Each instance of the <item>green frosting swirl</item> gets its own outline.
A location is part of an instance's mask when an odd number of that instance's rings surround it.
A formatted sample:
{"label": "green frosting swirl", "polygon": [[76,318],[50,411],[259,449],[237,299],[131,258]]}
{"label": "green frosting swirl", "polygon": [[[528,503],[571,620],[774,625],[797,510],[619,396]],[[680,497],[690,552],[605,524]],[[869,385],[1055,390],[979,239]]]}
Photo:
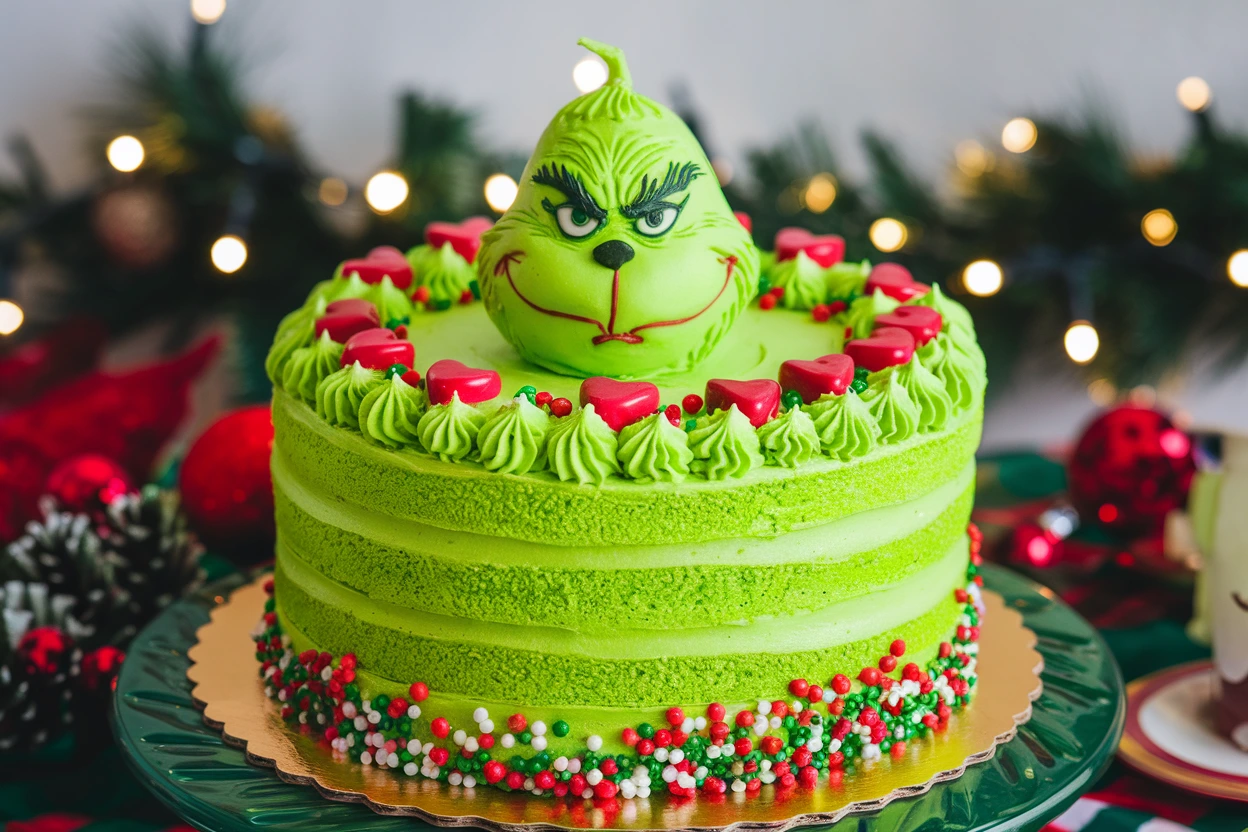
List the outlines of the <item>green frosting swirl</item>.
{"label": "green frosting swirl", "polygon": [[792,468],[811,459],[820,452],[820,439],[811,416],[798,406],[783,413],[758,428],[757,434],[767,463],[783,467]]}
{"label": "green frosting swirl", "polygon": [[470,289],[470,284],[476,277],[475,268],[448,244],[435,248],[426,244],[412,248],[406,256],[412,268],[416,286],[427,286],[432,300],[457,302],[464,291]]}
{"label": "green frosting swirl", "polygon": [[278,325],[273,342],[265,360],[266,375],[274,386],[283,386],[284,370],[289,359],[297,349],[309,346],[313,343],[315,328],[315,320],[325,313],[326,304],[323,298],[310,296],[303,306],[286,315]]}
{"label": "green frosting swirl", "polygon": [[812,259],[805,252],[799,251],[794,258],[773,264],[770,268],[768,274],[772,287],[783,287],[785,291],[780,300],[781,305],[790,309],[808,310],[819,304],[825,303],[827,299],[826,270]]}
{"label": "green frosting swirl", "polygon": [[365,397],[384,382],[384,372],[364,368],[358,361],[349,367],[343,367],[324,378],[317,387],[315,395],[316,411],[328,424],[358,430],[360,426],[359,415],[361,405]]}
{"label": "green frosting swirl", "polygon": [[900,302],[878,289],[870,295],[865,295],[854,300],[845,314],[845,325],[853,329],[853,338],[866,338],[871,334],[875,326],[875,320],[877,316],[891,312],[899,306]]}
{"label": "green frosting swirl", "polygon": [[761,452],[758,434],[749,419],[733,404],[726,410],[718,410],[699,420],[688,436],[691,449],[695,458],[691,466],[692,470],[702,474],[712,480],[721,480],[731,477],[742,477],[754,468],[764,464],[765,458]]}
{"label": "green frosting swirl", "polygon": [[826,290],[829,298],[844,300],[861,295],[871,271],[871,263],[865,259],[858,263],[844,261],[835,264],[826,271]]}
{"label": "green frosting swirl", "polygon": [[934,283],[927,293],[910,301],[912,304],[927,306],[934,309],[942,315],[943,329],[948,332],[953,326],[973,335],[974,331],[973,320],[968,310],[961,304],[951,299],[943,293],[939,285]]}
{"label": "green frosting swirl", "polygon": [[986,370],[986,360],[983,353],[978,344],[973,332],[965,331],[958,327],[953,327],[944,335],[947,339],[946,350],[960,354],[974,370],[977,377],[983,377]]}
{"label": "green frosting swirl", "polygon": [[367,298],[371,288],[355,271],[345,279],[341,276],[340,268],[328,285],[320,284],[323,286],[322,295],[327,302],[331,302],[342,299]]}
{"label": "green frosting swirl", "polygon": [[485,420],[476,437],[481,461],[487,470],[503,473],[520,474],[545,468],[547,456],[547,440],[551,426],[548,414],[530,402],[526,396],[521,395],[498,409]]}
{"label": "green frosting swirl", "polygon": [[983,387],[983,378],[971,359],[963,352],[943,346],[948,342],[948,336],[942,333],[925,345],[920,358],[924,364],[943,385],[955,411],[964,411],[974,406],[978,392]]}
{"label": "green frosting swirl", "polygon": [[378,310],[380,323],[384,326],[387,322],[396,319],[408,318],[412,315],[414,306],[410,298],[401,290],[395,287],[389,276],[383,276],[378,283],[369,285],[363,297],[374,304]]}
{"label": "green frosting swirl", "polygon": [[432,405],[421,417],[417,426],[420,441],[426,450],[444,461],[460,461],[472,452],[475,439],[485,421],[485,415],[476,408],[461,401],[457,393],[453,393],[451,401],[443,405]]}
{"label": "green frosting swirl", "polygon": [[942,381],[920,362],[920,357],[916,353],[907,364],[895,368],[895,376],[919,411],[919,431],[924,432],[931,432],[940,430],[945,427],[952,415],[953,405]]}
{"label": "green frosting swirl", "polygon": [[823,453],[843,462],[869,454],[877,447],[880,437],[880,429],[868,406],[856,393],[850,391],[840,395],[826,394],[804,408],[810,413]]}
{"label": "green frosting swirl", "polygon": [[663,413],[656,413],[627,426],[620,432],[617,456],[621,464],[624,475],[640,482],[681,482],[689,473],[694,453],[688,448],[689,438],[685,431],[673,425]]}
{"label": "green frosting swirl", "polygon": [[917,432],[920,419],[919,408],[910,398],[894,366],[869,376],[869,386],[862,396],[880,429],[880,441],[885,444],[896,444],[909,438]]}
{"label": "green frosting swirl", "polygon": [[283,371],[282,387],[289,393],[309,403],[315,402],[318,385],[340,367],[344,346],[333,341],[328,332],[324,332],[311,346],[299,348],[293,351]]}
{"label": "green frosting swirl", "polygon": [[587,404],[579,411],[554,421],[549,434],[548,447],[549,468],[563,481],[575,481],[581,484],[602,484],[609,475],[621,473],[617,458],[618,436],[596,412],[593,404]]}
{"label": "green frosting swirl", "polygon": [[424,391],[406,383],[399,374],[394,374],[389,382],[378,385],[365,396],[360,405],[358,419],[361,432],[366,438],[390,448],[415,447],[420,442],[417,427],[427,403]]}

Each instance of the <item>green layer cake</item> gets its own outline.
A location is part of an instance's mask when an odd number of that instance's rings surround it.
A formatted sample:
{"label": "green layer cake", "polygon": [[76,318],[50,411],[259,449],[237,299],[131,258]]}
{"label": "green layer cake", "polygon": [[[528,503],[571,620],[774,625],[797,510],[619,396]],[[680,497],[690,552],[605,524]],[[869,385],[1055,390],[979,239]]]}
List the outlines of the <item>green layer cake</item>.
{"label": "green layer cake", "polygon": [[898,265],[846,262],[841,238],[785,228],[771,253],[756,249],[745,217],[731,213],[703,152],[676,115],[634,92],[619,50],[586,41],[608,63],[609,82],[562,109],[538,143],[512,207],[499,219],[433,224],[410,253],[383,248],[344,264],[281,324],[265,367],[274,383],[274,477],[278,538],[272,597],[256,636],[262,678],[288,720],[316,729],[335,752],[351,760],[454,784],[602,798],[809,786],[885,755],[904,760],[907,744],[944,728],[975,682],[978,539],[967,535],[982,417],[984,363],[966,310]]}

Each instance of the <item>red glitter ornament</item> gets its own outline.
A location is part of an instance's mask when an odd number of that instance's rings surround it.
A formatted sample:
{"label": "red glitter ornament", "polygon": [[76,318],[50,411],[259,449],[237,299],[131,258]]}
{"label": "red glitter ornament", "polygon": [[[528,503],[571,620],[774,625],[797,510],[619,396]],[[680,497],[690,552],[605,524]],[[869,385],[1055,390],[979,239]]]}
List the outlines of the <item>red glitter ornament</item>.
{"label": "red glitter ornament", "polygon": [[57,465],[48,476],[44,491],[55,498],[60,507],[72,512],[92,512],[101,509],[117,497],[134,490],[130,476],[115,460],[101,454],[90,453],[74,456]]}
{"label": "red glitter ornament", "polygon": [[219,419],[192,444],[182,464],[179,481],[184,508],[192,525],[202,538],[211,545],[251,543],[267,545],[274,537],[274,503],[269,463],[273,441],[273,429],[270,408],[268,404],[241,408]]}
{"label": "red glitter ornament", "polygon": [[25,666],[27,673],[34,675],[53,675],[65,669],[66,659],[73,645],[72,639],[59,628],[50,626],[32,628],[22,636],[17,645],[18,660]]}
{"label": "red glitter ornament", "polygon": [[1068,466],[1070,499],[1085,523],[1097,519],[1108,528],[1127,536],[1160,536],[1167,512],[1184,507],[1195,470],[1191,440],[1165,415],[1155,409],[1125,404],[1104,412],[1087,426],[1078,440]]}
{"label": "red glitter ornament", "polygon": [[92,693],[100,691],[112,685],[125,657],[124,652],[115,646],[105,645],[86,654],[83,658],[81,664],[81,683],[83,688]]}

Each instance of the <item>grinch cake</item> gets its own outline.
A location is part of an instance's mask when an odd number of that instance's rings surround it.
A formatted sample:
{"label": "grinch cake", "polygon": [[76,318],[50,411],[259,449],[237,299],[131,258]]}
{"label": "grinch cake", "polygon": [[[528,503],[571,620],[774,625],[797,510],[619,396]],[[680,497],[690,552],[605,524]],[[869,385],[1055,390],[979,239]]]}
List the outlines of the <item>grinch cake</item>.
{"label": "grinch cake", "polygon": [[697,141],[676,115],[634,91],[620,51],[583,40],[609,67],[608,83],[563,107],[538,142],[513,205],[499,220],[430,225],[425,244],[405,254],[387,247],[345,263],[281,324],[268,359],[276,436],[272,463],[278,534],[273,592],[255,640],[264,685],[286,718],[348,763],[392,768],[394,775],[557,796],[623,798],[812,786],[871,764],[904,765],[907,748],[948,727],[953,712],[968,704],[976,677],[978,540],[968,530],[984,389],[983,360],[966,310],[898,265],[846,262],[844,241],[787,228],[765,256],[753,243],[746,218],[733,214]]}

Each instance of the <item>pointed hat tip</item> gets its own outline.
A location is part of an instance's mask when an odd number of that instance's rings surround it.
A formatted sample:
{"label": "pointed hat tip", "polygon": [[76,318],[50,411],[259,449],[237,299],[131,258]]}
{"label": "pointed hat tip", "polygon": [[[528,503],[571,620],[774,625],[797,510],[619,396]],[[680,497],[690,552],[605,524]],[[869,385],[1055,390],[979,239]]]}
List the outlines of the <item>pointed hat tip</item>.
{"label": "pointed hat tip", "polygon": [[625,56],[621,49],[589,38],[581,37],[577,43],[600,57],[606,63],[608,70],[608,78],[606,84],[622,86],[628,89],[632,89],[632,80]]}

